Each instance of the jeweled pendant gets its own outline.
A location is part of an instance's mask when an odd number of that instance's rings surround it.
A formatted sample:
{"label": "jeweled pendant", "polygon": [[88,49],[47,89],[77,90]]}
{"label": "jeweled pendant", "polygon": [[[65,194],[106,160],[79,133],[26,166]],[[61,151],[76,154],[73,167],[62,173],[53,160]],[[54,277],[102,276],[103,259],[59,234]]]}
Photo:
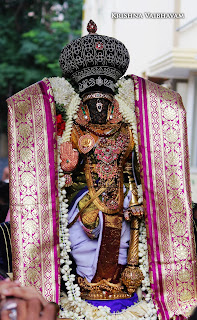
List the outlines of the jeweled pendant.
{"label": "jeweled pendant", "polygon": [[71,186],[73,182],[72,179],[71,175],[67,174],[64,175],[65,181],[65,187],[67,187]]}
{"label": "jeweled pendant", "polygon": [[95,141],[93,137],[89,134],[85,134],[80,137],[78,141],[78,145],[82,153],[86,154],[87,153],[92,149],[95,144]]}

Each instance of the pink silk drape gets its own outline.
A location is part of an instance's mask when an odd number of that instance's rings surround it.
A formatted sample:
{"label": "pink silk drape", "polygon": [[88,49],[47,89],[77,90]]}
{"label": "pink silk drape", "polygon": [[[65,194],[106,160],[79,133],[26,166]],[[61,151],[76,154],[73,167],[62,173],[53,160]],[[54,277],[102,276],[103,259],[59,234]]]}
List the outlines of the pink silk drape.
{"label": "pink silk drape", "polygon": [[149,257],[149,265],[151,285],[153,292],[152,296],[158,311],[159,319],[183,319],[187,318],[191,311],[197,304],[196,271],[196,263],[194,239],[192,220],[190,183],[189,162],[189,157],[187,141],[187,134],[186,115],[180,95],[176,93],[149,81],[133,76],[135,88],[137,125],[139,142],[139,158],[141,169],[141,173],[146,221],[147,234]]}
{"label": "pink silk drape", "polygon": [[49,80],[46,79],[25,89],[8,99],[8,117],[9,151],[10,183],[10,203],[11,225],[13,260],[13,269],[14,279],[18,279],[24,285],[33,285],[47,300],[52,301],[59,302],[59,252],[58,246],[59,240],[58,233],[58,197],[57,154],[56,131],[56,117],[54,100],[52,91]]}

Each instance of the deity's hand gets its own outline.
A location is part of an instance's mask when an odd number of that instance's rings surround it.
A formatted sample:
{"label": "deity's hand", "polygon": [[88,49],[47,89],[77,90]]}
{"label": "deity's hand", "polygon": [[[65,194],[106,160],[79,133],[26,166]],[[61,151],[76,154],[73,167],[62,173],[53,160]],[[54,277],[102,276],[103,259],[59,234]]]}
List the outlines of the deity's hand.
{"label": "deity's hand", "polygon": [[66,141],[68,142],[63,142],[60,147],[60,157],[62,161],[61,164],[61,168],[66,172],[72,172],[76,167],[78,162],[79,154],[77,150],[73,149],[72,144],[73,143]]}
{"label": "deity's hand", "polygon": [[144,212],[144,210],[143,205],[134,205],[132,206],[130,202],[131,202],[132,196],[132,192],[133,191],[129,190],[126,197],[125,197],[123,205],[124,213],[124,218],[129,221],[133,215],[134,216],[139,217],[139,218],[143,216]]}
{"label": "deity's hand", "polygon": [[139,217],[139,218],[143,216],[144,212],[144,210],[143,205],[138,205],[140,206],[132,206],[128,208],[129,214],[132,216]]}
{"label": "deity's hand", "polygon": [[141,218],[143,216],[144,212],[144,210],[143,205],[138,205],[140,206],[136,206],[130,207],[126,210],[124,212],[124,216],[125,220],[130,221],[132,218],[133,217]]}

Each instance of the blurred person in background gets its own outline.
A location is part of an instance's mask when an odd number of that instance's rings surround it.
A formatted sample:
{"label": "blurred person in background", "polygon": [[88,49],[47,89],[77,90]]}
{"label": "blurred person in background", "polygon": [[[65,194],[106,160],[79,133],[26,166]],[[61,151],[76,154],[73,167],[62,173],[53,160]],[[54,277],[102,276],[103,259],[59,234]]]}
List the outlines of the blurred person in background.
{"label": "blurred person in background", "polygon": [[3,181],[7,183],[9,183],[9,168],[7,167],[5,167],[3,171],[2,180]]}
{"label": "blurred person in background", "polygon": [[3,181],[0,181],[0,223],[4,222],[6,219],[8,213],[9,207],[9,184]]}
{"label": "blurred person in background", "polygon": [[57,313],[59,309],[55,303],[48,303],[34,288],[30,288],[22,287],[18,281],[11,281],[0,269],[0,320],[11,320],[9,319],[18,320],[57,320]]}
{"label": "blurred person in background", "polygon": [[12,272],[12,260],[11,245],[10,238],[11,240],[10,230],[10,226],[9,219],[10,221],[9,210],[9,183],[3,182],[5,181],[0,181],[0,270],[2,269],[5,273],[9,273]]}
{"label": "blurred person in background", "polygon": [[196,307],[193,312],[191,316],[190,315],[189,320],[197,320],[197,307]]}

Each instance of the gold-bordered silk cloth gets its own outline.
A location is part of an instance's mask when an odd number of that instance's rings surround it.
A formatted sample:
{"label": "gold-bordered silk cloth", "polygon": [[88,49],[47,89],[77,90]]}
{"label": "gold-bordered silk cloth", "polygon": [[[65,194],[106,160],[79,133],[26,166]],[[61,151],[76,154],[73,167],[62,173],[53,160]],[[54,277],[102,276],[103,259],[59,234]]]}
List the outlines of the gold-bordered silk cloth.
{"label": "gold-bordered silk cloth", "polygon": [[149,264],[151,287],[153,291],[152,296],[157,309],[159,319],[186,319],[193,309],[197,304],[196,271],[196,262],[192,216],[189,163],[189,158],[187,136],[186,113],[179,94],[149,81],[133,76],[135,86],[136,112],[138,130],[139,148],[139,159],[140,163],[146,221],[148,247],[149,255]]}
{"label": "gold-bordered silk cloth", "polygon": [[18,279],[24,285],[28,286],[32,285],[49,301],[59,302],[59,250],[58,245],[59,241],[58,230],[58,189],[57,160],[56,117],[54,100],[52,91],[49,80],[45,79],[44,80],[29,87],[16,94],[7,100],[8,104],[8,123],[9,145],[10,187],[11,240],[12,238],[13,262],[13,269],[14,279]]}

